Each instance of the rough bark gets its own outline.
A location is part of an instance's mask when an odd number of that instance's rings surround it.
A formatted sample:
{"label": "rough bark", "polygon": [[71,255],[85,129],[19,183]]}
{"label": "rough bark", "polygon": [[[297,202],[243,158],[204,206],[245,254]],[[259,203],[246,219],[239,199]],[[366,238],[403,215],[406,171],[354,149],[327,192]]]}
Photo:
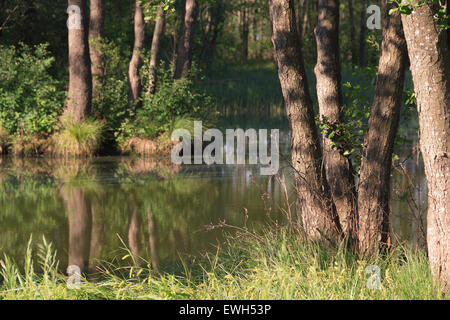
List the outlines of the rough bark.
{"label": "rough bark", "polygon": [[[68,6],[74,5],[80,7],[81,24],[81,28],[68,28],[68,35],[69,59],[69,84],[67,101],[65,107],[62,117],[63,121],[66,119],[75,122],[81,122],[88,114],[91,108],[92,92],[92,82],[88,38],[88,29],[87,0],[68,0]],[[68,17],[73,16],[76,12],[71,12]]]}
{"label": "rough bark", "polygon": [[161,39],[164,34],[165,16],[165,12],[163,9],[163,5],[161,5],[158,11],[158,14],[156,19],[155,28],[153,35],[151,49],[151,54],[149,76],[149,82],[148,93],[154,94],[156,89],[157,75],[157,69]]}
{"label": "rough bark", "polygon": [[145,25],[143,9],[141,5],[141,1],[136,1],[135,5],[134,26],[134,43],[132,57],[129,66],[128,75],[129,95],[128,104],[129,108],[139,109],[140,105],[139,100],[141,96],[142,88],[140,73],[140,69],[142,65],[142,59],[141,55],[143,47],[145,36]]}
{"label": "rough bark", "polygon": [[339,137],[339,132],[336,132],[336,128],[343,123],[344,117],[342,110],[343,105],[341,83],[339,36],[339,0],[318,0],[318,24],[315,30],[317,49],[317,63],[314,71],[317,79],[316,85],[320,115],[326,126],[323,136],[323,155],[327,179],[336,209],[344,235],[352,239],[356,239],[356,228],[355,203],[356,199],[352,165],[350,159],[343,155],[345,150],[339,148],[335,151],[330,144],[334,141],[328,137],[330,132],[334,131],[334,137]]}
{"label": "rough bark", "polygon": [[400,14],[396,12],[392,15],[387,14],[393,5],[384,0],[384,24],[381,56],[379,63],[377,80],[373,104],[370,115],[367,132],[364,143],[358,191],[358,208],[359,224],[358,237],[359,249],[362,254],[375,254],[386,245],[389,237],[390,191],[390,180],[394,142],[399,121],[407,54],[406,46]]}
{"label": "rough bark", "polygon": [[433,16],[436,12],[436,7],[429,5],[425,5],[420,8],[415,9],[412,14],[402,16],[403,23],[410,61],[418,109],[420,132],[420,147],[422,154],[427,181],[428,195],[427,228],[427,234],[428,252],[431,270],[435,281],[440,283],[444,291],[450,294],[450,62],[450,50],[447,37],[448,33],[441,30]]}
{"label": "rough bark", "polygon": [[198,5],[196,0],[185,0],[185,11],[184,18],[181,35],[178,42],[177,47],[177,56],[175,69],[174,76],[175,79],[179,79],[185,75],[190,69],[192,64],[192,59],[193,41],[195,32],[196,24],[196,20],[198,12]]}
{"label": "rough bark", "polygon": [[101,41],[104,37],[104,29],[106,10],[105,0],[90,0],[90,16],[89,39],[91,66],[93,93],[94,97],[98,96],[98,90],[104,82],[105,72],[105,57],[101,50]]}
{"label": "rough bark", "polygon": [[340,227],[335,208],[332,202],[330,193],[322,163],[322,154],[318,136],[315,125],[313,106],[309,92],[300,43],[295,20],[294,5],[292,0],[269,0],[270,15],[273,29],[272,40],[274,48],[274,54],[278,69],[278,73],[292,133],[292,161],[295,172],[296,191],[299,198],[303,226],[307,237],[311,240],[323,239],[336,240],[340,233]]}

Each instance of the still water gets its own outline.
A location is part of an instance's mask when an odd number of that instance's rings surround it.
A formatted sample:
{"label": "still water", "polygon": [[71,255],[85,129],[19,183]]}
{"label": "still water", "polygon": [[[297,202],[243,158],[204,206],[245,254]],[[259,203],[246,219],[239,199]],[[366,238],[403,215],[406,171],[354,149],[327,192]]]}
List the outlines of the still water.
{"label": "still water", "polygon": [[[100,262],[113,261],[123,263],[124,247],[129,248],[131,255],[127,260],[130,264],[132,258],[142,264],[151,263],[155,269],[170,266],[186,255],[198,255],[207,250],[213,250],[222,239],[224,231],[232,232],[234,227],[254,229],[261,228],[268,223],[283,223],[287,212],[296,217],[295,196],[292,186],[292,171],[286,161],[282,161],[278,177],[260,176],[258,165],[195,165],[175,166],[169,160],[145,158],[119,157],[103,157],[79,160],[0,158],[0,254],[12,257],[20,267],[23,261],[30,235],[37,244],[43,236],[55,246],[62,271],[70,264],[75,264],[87,271],[94,271]],[[404,240],[419,243],[423,241],[421,232],[423,216],[425,211],[425,182],[423,170],[413,159],[404,162],[407,175],[394,170],[392,188],[392,227],[395,240]]]}

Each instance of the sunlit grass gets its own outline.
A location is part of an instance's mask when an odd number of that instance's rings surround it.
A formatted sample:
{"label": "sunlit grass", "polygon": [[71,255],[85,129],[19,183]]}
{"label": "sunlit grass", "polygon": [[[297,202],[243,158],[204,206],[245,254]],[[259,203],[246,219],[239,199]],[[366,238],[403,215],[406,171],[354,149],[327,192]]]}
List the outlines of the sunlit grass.
{"label": "sunlit grass", "polygon": [[[1,262],[1,273],[3,281],[0,287],[0,299],[7,299],[443,299],[442,295],[438,289],[434,289],[426,255],[421,251],[414,252],[404,247],[397,247],[386,256],[380,256],[371,260],[361,260],[343,246],[331,247],[302,243],[295,233],[283,227],[260,234],[246,233],[231,237],[213,253],[208,254],[199,259],[183,263],[178,272],[157,274],[153,272],[148,261],[140,262],[145,267],[115,267],[110,264],[105,264],[99,281],[95,282],[83,280],[80,289],[68,289],[65,277],[57,272],[57,265],[51,245],[47,243],[41,244],[37,258],[42,270],[38,274],[32,267],[32,250],[28,248],[24,271],[20,272],[11,259],[5,257]],[[371,274],[366,272],[369,265],[379,266],[381,279],[379,289],[371,289],[366,285]],[[127,251],[123,258],[129,259],[130,255]]]}
{"label": "sunlit grass", "polygon": [[56,134],[54,138],[55,142],[54,151],[55,154],[65,156],[92,156],[97,150],[101,141],[103,125],[101,122],[88,119],[80,123],[66,121],[61,131]]}

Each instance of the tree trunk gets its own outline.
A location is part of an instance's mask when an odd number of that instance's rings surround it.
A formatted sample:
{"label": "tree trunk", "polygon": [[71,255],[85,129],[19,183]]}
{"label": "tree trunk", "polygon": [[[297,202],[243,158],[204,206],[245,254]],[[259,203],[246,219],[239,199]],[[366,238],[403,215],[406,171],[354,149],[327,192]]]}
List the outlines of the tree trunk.
{"label": "tree trunk", "polygon": [[339,132],[336,133],[338,126],[343,123],[344,117],[342,110],[343,103],[341,85],[339,38],[339,0],[318,0],[318,25],[315,29],[317,48],[317,62],[315,70],[318,101],[321,118],[326,124],[326,131],[323,135],[323,153],[327,179],[336,209],[344,235],[352,239],[356,239],[355,228],[356,230],[355,203],[356,199],[352,165],[350,159],[343,155],[345,150],[339,148],[335,151],[330,144],[335,140],[328,138],[331,131],[335,132],[335,137],[339,137]]}
{"label": "tree trunk", "polygon": [[402,19],[406,38],[418,108],[420,131],[420,147],[423,158],[428,190],[427,233],[428,252],[431,270],[436,283],[440,282],[442,290],[450,294],[450,62],[450,49],[447,38],[448,32],[440,30],[437,22],[433,17],[437,12],[436,7],[429,5],[425,5],[420,8],[415,9],[411,15],[403,15]]}
{"label": "tree trunk", "polygon": [[396,13],[389,15],[389,10],[394,6],[384,0],[384,24],[381,57],[380,58],[375,93],[363,149],[358,196],[358,210],[359,222],[358,241],[361,254],[372,254],[376,253],[387,244],[389,233],[389,219],[390,209],[389,205],[390,195],[390,180],[394,142],[399,121],[407,56],[406,44],[400,14]]}
{"label": "tree trunk", "polygon": [[156,19],[155,29],[154,31],[151,48],[151,54],[149,76],[149,84],[148,93],[154,94],[156,89],[157,73],[157,68],[159,56],[160,45],[161,39],[164,34],[165,16],[165,12],[162,4],[158,11],[158,15]]}
{"label": "tree trunk", "polygon": [[240,25],[241,30],[240,34],[241,38],[242,52],[241,50],[242,57],[242,61],[247,61],[248,57],[249,31],[249,24],[248,9],[245,5],[246,5],[244,1],[244,5],[243,7],[242,7],[240,12],[241,20],[241,27]]}
{"label": "tree trunk", "polygon": [[185,12],[183,25],[181,34],[177,48],[177,57],[175,70],[174,75],[174,79],[179,79],[182,77],[190,70],[192,62],[192,57],[193,43],[196,25],[196,20],[198,12],[198,5],[196,0],[185,0]]}
{"label": "tree trunk", "polygon": [[300,39],[301,45],[303,41],[302,37],[303,33],[303,16],[306,11],[307,13],[307,9],[305,6],[305,1],[307,0],[298,0],[298,2],[296,14],[297,25],[297,29]]}
{"label": "tree trunk", "polygon": [[141,222],[136,207],[130,209],[129,217],[128,232],[128,244],[132,257],[135,266],[140,266],[141,262],[139,252],[140,250],[139,237]]}
{"label": "tree trunk", "polygon": [[367,10],[366,4],[366,0],[362,0],[361,8],[360,23],[360,36],[359,43],[360,41],[359,54],[359,65],[362,67],[366,67],[367,63],[366,52],[366,27],[367,29],[366,20],[366,8]]}
{"label": "tree trunk", "polygon": [[156,230],[155,221],[150,208],[148,210],[148,218],[149,238],[149,242],[151,257],[151,264],[153,269],[156,273],[160,272],[158,267],[159,263],[158,255],[158,251],[156,239]]}
{"label": "tree trunk", "polygon": [[97,98],[99,89],[104,82],[105,72],[105,57],[101,50],[101,42],[104,37],[104,28],[106,9],[105,0],[90,0],[90,15],[89,38],[91,65],[93,96]]}
{"label": "tree trunk", "polygon": [[354,19],[353,0],[349,0],[348,5],[349,14],[350,34],[351,57],[352,68],[357,65],[357,56],[356,41],[355,43],[356,37],[355,24]]}
{"label": "tree trunk", "polygon": [[[88,36],[87,0],[68,0],[68,6],[76,6],[80,9],[79,13],[75,11],[69,13],[68,46],[69,48],[69,85],[67,101],[65,107],[62,117],[62,121],[66,119],[75,122],[82,122],[90,111],[92,96],[92,82],[89,51]],[[77,23],[78,18],[81,19],[81,24]]]}
{"label": "tree trunk", "polygon": [[139,109],[140,105],[139,100],[141,96],[142,87],[140,73],[140,69],[142,65],[142,59],[141,55],[143,47],[145,36],[145,25],[143,9],[141,5],[141,1],[136,1],[135,5],[134,28],[134,37],[135,35],[132,57],[129,66],[128,74],[129,96],[129,102],[128,104],[129,108]]}
{"label": "tree trunk", "polygon": [[322,163],[322,154],[318,135],[316,130],[313,107],[308,87],[300,43],[296,25],[293,0],[268,0],[273,31],[272,38],[279,77],[292,133],[292,161],[295,173],[296,190],[299,198],[303,225],[306,235],[310,240],[327,239],[332,241],[337,240],[340,233],[340,227],[335,208],[332,202],[330,193]]}
{"label": "tree trunk", "polygon": [[88,272],[89,263],[90,237],[91,233],[92,219],[84,193],[79,187],[66,186],[61,187],[61,194],[68,218],[69,228],[69,234],[68,265],[74,265],[79,267],[82,272]]}

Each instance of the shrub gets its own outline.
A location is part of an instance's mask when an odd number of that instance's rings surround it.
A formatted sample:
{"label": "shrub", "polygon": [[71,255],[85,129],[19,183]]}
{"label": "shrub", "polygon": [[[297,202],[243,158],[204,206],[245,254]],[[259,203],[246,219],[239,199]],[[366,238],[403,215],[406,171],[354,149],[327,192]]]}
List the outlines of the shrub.
{"label": "shrub", "polygon": [[[156,93],[152,95],[145,94],[142,102],[142,106],[136,113],[129,118],[132,120],[125,120],[117,134],[119,142],[122,144],[131,138],[135,137],[153,139],[164,133],[172,131],[176,125],[181,123],[181,120],[190,122],[194,119],[209,121],[208,113],[213,100],[195,85],[195,80],[199,73],[193,68],[191,72],[184,78],[177,80],[173,80],[171,70],[165,70],[163,65],[159,71]],[[143,76],[143,82],[146,83],[146,73]],[[144,66],[143,70],[149,69]]]}
{"label": "shrub", "polygon": [[49,56],[47,49],[47,43],[31,47],[22,44],[17,47],[11,46],[0,46],[0,122],[3,128],[9,132],[11,136],[27,137],[30,141],[32,136],[52,133],[56,124],[65,98],[65,90],[60,86],[60,82],[54,79],[48,71],[55,59]]}

